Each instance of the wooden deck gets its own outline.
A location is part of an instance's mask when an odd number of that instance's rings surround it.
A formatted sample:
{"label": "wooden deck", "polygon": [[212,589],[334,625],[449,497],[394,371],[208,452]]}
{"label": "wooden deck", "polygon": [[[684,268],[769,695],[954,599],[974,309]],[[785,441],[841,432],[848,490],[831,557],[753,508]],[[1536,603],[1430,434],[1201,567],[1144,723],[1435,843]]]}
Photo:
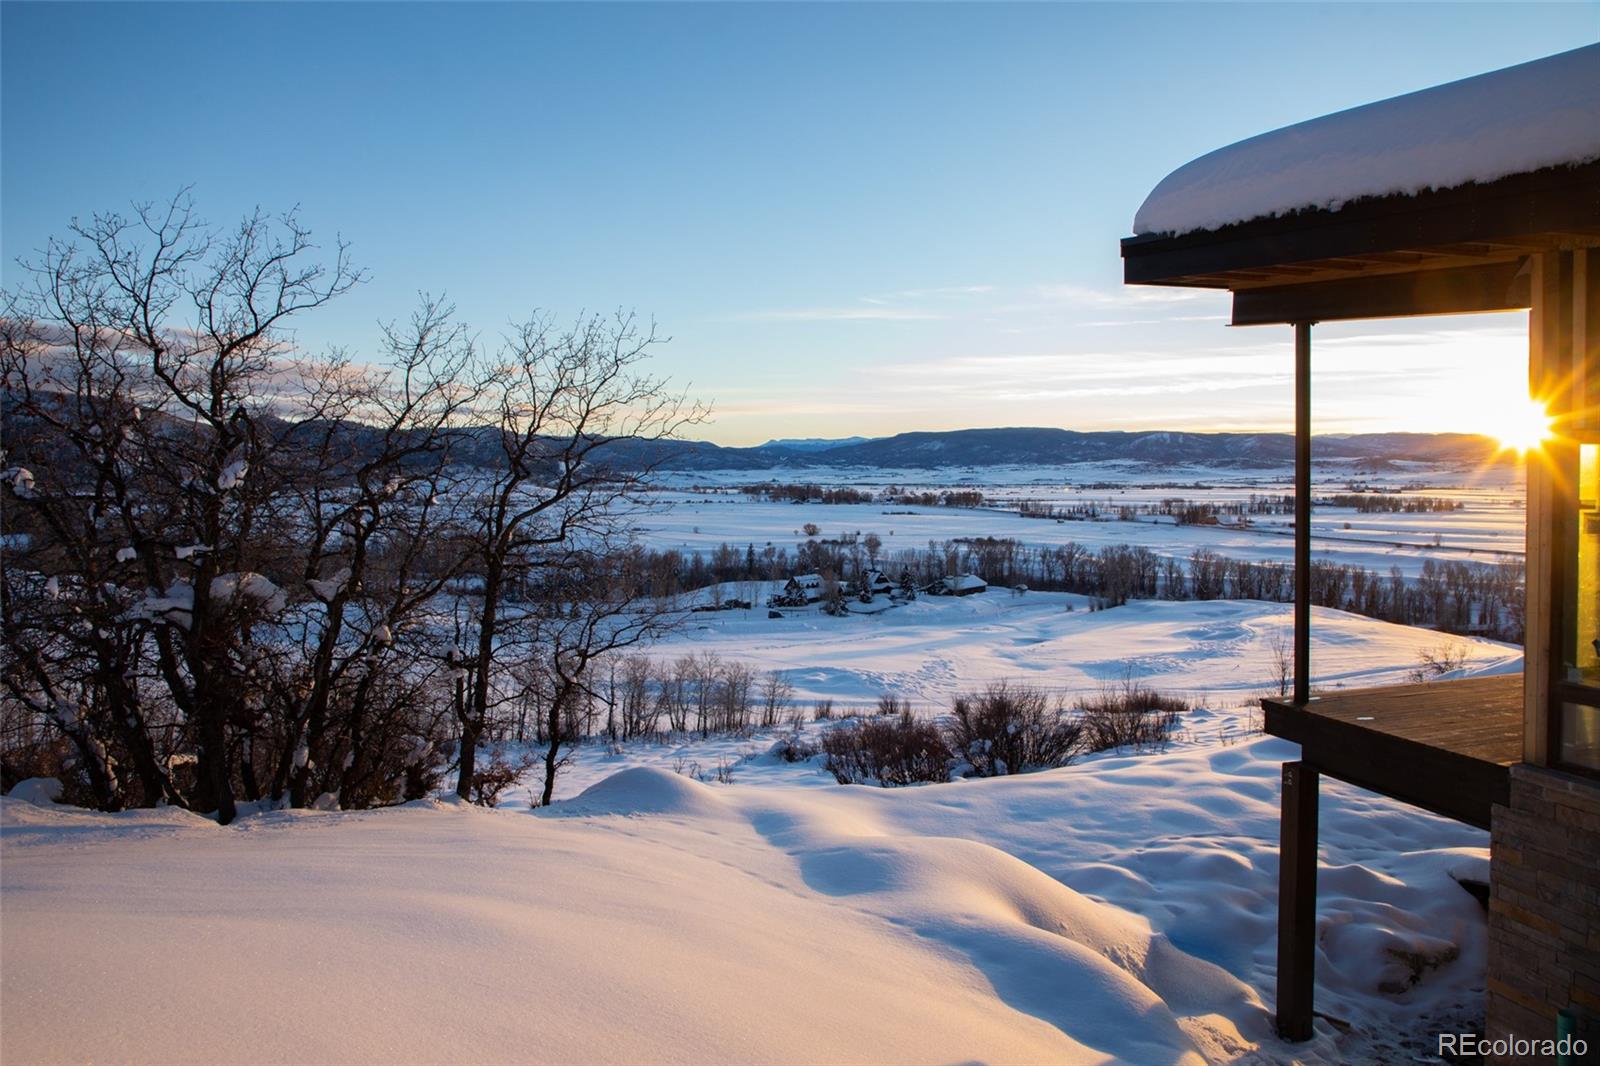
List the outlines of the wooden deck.
{"label": "wooden deck", "polygon": [[1263,699],[1266,732],[1301,744],[1303,761],[1329,775],[1358,786],[1487,830],[1492,804],[1508,802],[1509,766],[1523,759],[1523,678],[1517,674],[1493,677],[1344,691],[1315,697],[1302,709],[1285,700]]}

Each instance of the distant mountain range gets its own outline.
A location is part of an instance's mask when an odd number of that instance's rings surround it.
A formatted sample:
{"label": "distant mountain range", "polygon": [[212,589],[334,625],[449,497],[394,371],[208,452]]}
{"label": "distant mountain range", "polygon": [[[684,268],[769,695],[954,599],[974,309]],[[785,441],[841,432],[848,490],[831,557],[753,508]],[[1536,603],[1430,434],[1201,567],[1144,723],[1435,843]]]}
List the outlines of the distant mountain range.
{"label": "distant mountain range", "polygon": [[[1000,428],[905,433],[883,438],[776,440],[750,448],[725,447],[702,441],[679,441],[620,446],[612,460],[622,465],[651,463],[668,470],[727,470],[796,467],[850,467],[917,468],[1018,465],[1049,465],[1126,460],[1159,465],[1191,465],[1249,469],[1278,467],[1293,461],[1294,437],[1285,433],[1231,433],[1076,431],[1048,428]],[[1321,435],[1314,439],[1313,458],[1350,460],[1380,469],[1398,461],[1476,465],[1492,459],[1498,447],[1491,438],[1473,434],[1384,433]]]}
{"label": "distant mountain range", "polygon": [[842,438],[799,438],[773,439],[758,447],[762,449],[784,449],[798,451],[817,451],[867,442],[876,439],[863,436],[851,436]]}
{"label": "distant mountain range", "polygon": [[[703,441],[615,441],[596,454],[611,467],[626,469],[699,470],[767,470],[806,467],[908,469],[1014,466],[1048,466],[1096,462],[1132,461],[1157,466],[1250,469],[1282,468],[1293,461],[1294,438],[1288,433],[1226,433],[1093,431],[1022,427],[903,433],[888,437],[777,439],[756,447],[726,447]],[[1473,434],[1383,433],[1322,435],[1314,438],[1313,458],[1348,460],[1363,470],[1382,470],[1403,462],[1461,465],[1493,461],[1498,447],[1491,438]],[[503,460],[497,434],[481,429],[464,429],[452,446],[456,462],[489,467]],[[350,422],[340,429],[346,445],[358,453],[378,445],[374,428]],[[7,438],[28,423],[15,413],[10,392],[0,388],[0,407],[8,424]],[[314,429],[312,422],[296,428]]]}

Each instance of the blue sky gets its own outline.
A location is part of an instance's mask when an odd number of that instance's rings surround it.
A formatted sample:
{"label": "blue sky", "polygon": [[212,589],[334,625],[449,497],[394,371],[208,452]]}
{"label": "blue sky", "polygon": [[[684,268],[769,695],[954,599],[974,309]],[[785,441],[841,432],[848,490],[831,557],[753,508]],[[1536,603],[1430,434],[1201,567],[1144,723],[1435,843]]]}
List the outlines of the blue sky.
{"label": "blue sky", "polygon": [[[1226,299],[1122,288],[1117,247],[1144,195],[1170,170],[1209,149],[1294,121],[1568,49],[1600,38],[1600,4],[525,5],[521,4],[4,4],[0,10],[0,230],[6,286],[18,282],[15,264],[75,216],[167,196],[191,183],[204,216],[223,223],[251,209],[298,206],[319,238],[345,237],[371,281],[297,326],[301,346],[371,348],[377,320],[405,317],[420,292],[447,293],[488,344],[531,310],[638,309],[671,337],[654,366],[717,407],[702,435],[725,443],[992,425],[1053,425],[1071,428],[1285,428],[1290,415],[1288,330],[1225,328]],[[1485,406],[1515,380],[1526,329],[1522,315],[1326,327],[1317,381],[1319,430],[1476,428],[1473,401],[1436,402],[1463,377],[1482,381]]]}

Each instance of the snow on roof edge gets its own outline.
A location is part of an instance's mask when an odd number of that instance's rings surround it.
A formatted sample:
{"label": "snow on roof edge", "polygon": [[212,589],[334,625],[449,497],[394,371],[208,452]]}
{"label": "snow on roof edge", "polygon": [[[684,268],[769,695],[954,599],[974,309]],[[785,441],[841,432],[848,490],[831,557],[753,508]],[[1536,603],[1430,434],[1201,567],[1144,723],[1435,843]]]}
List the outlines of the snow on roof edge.
{"label": "snow on roof edge", "polygon": [[1579,165],[1600,159],[1600,42],[1544,58],[1316,118],[1241,141],[1197,158],[1172,172],[1153,189],[1134,217],[1135,235],[1176,235],[1309,209],[1335,210],[1355,199],[1445,189],[1563,165]]}

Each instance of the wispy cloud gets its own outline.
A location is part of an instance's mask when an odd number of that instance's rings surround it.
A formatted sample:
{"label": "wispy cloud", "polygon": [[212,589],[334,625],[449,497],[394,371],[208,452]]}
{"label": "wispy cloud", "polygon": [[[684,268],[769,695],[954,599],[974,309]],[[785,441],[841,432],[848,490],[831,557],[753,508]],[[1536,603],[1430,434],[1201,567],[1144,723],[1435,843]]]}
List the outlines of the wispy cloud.
{"label": "wispy cloud", "polygon": [[1011,316],[1042,316],[1057,319],[1074,312],[1087,313],[1099,312],[1098,316],[1069,324],[1090,327],[1156,325],[1177,322],[1226,320],[1227,294],[1209,290],[1128,286],[1104,288],[1067,283],[1048,283],[1025,286],[1006,294],[1007,299],[991,308],[993,314]]}
{"label": "wispy cloud", "polygon": [[1135,307],[1184,303],[1196,300],[1226,298],[1210,290],[1143,286],[1122,286],[1110,289],[1104,289],[1074,284],[1039,284],[1028,287],[1025,292],[1042,303],[1086,307]]}
{"label": "wispy cloud", "polygon": [[[1059,321],[1065,311],[1099,311],[1104,317],[1068,324],[1095,327],[1154,325],[1175,322],[1227,321],[1226,313],[1203,313],[1208,302],[1222,308],[1227,295],[1204,290],[1127,287],[1103,288],[1066,283],[1039,283],[1007,287],[990,284],[944,285],[905,289],[861,296],[851,303],[831,306],[753,310],[725,315],[723,320],[765,322],[932,321],[950,320],[978,321],[1004,328],[1001,323],[1033,317]],[[1167,313],[1166,309],[1187,311],[1182,314]]]}
{"label": "wispy cloud", "polygon": [[1262,344],[1221,348],[1202,352],[1118,351],[1099,349],[1085,351],[974,355],[874,368],[863,372],[893,383],[900,394],[1028,404],[1074,398],[1140,397],[1272,387],[1289,379],[1292,367],[1272,345]]}
{"label": "wispy cloud", "polygon": [[1116,319],[1077,321],[1074,325],[1094,328],[1145,325],[1159,325],[1169,323],[1194,322],[1226,322],[1231,320],[1231,315],[1219,314],[1217,315],[1189,315],[1165,316],[1156,318]]}
{"label": "wispy cloud", "polygon": [[869,303],[891,303],[905,301],[944,301],[968,299],[996,292],[996,286],[984,284],[972,284],[970,285],[952,285],[910,289],[864,298]]}
{"label": "wispy cloud", "polygon": [[792,322],[909,321],[936,321],[958,317],[997,289],[984,283],[913,288],[859,297],[855,303],[838,306],[768,309],[737,313],[728,317],[741,321]]}
{"label": "wispy cloud", "polygon": [[735,321],[778,322],[916,321],[939,320],[949,316],[931,311],[869,304],[864,306],[758,310],[733,314],[727,318]]}

